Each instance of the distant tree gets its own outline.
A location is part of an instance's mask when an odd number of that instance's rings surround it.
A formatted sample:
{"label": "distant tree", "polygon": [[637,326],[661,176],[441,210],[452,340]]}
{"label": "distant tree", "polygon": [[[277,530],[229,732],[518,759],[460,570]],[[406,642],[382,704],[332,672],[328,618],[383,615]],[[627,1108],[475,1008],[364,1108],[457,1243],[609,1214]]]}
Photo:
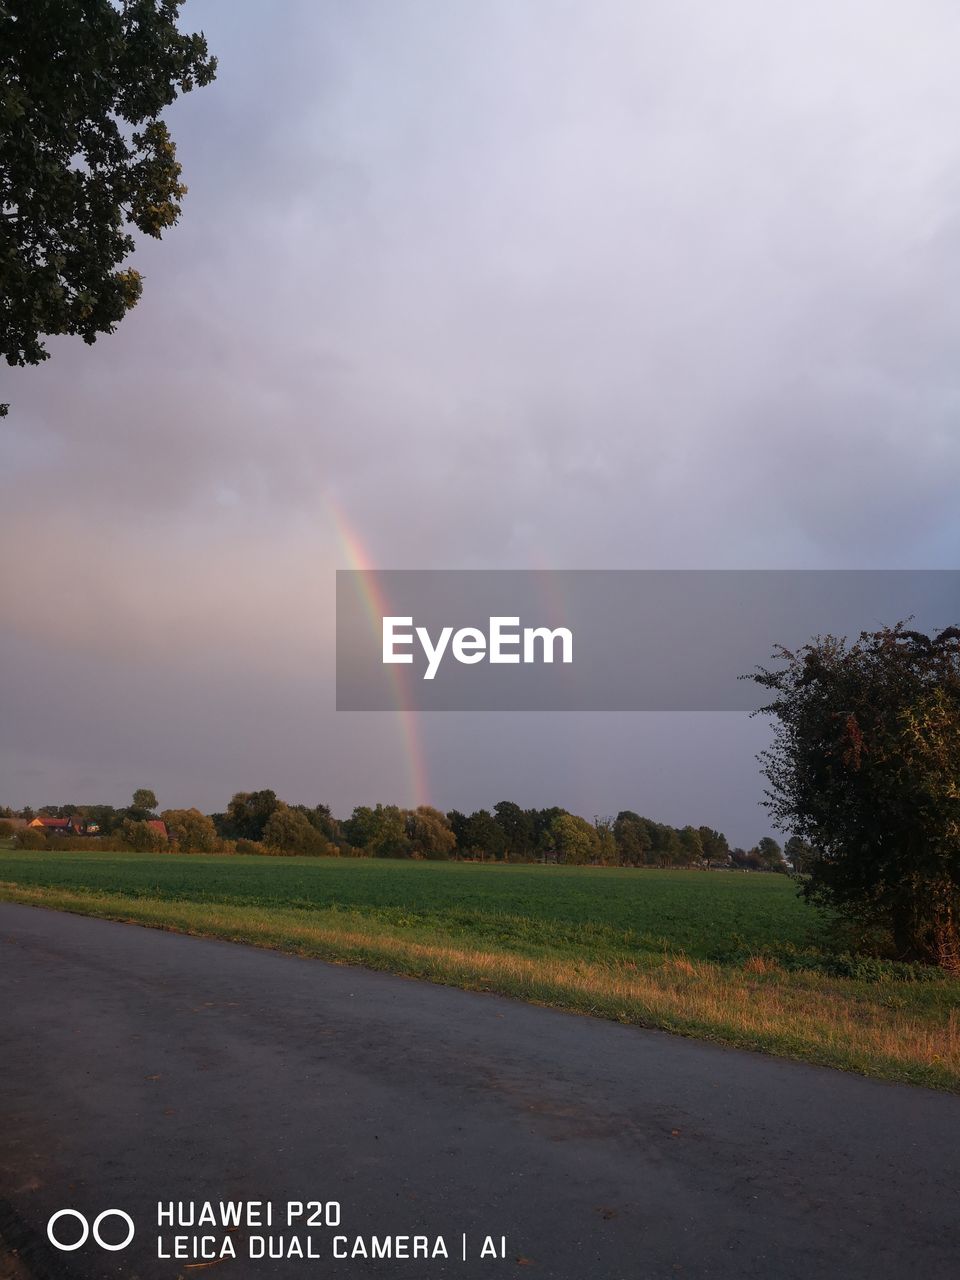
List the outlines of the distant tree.
{"label": "distant tree", "polygon": [[643,866],[648,860],[653,849],[647,821],[633,811],[625,810],[619,812],[614,822],[613,830],[618,850],[618,860],[623,866]]}
{"label": "distant tree", "polygon": [[532,809],[527,811],[533,832],[533,843],[532,850],[534,854],[543,854],[555,850],[554,838],[552,828],[554,821],[565,814],[566,810],[559,807],[551,807],[543,809]]}
{"label": "distant tree", "polygon": [[786,871],[786,865],[780,844],[773,838],[769,836],[765,836],[758,841],[757,851],[762,867],[769,870]]}
{"label": "distant tree", "polygon": [[445,815],[431,806],[422,805],[414,810],[405,812],[405,830],[411,854],[433,860],[446,860],[456,847],[456,838]]}
{"label": "distant tree", "polygon": [[85,805],[80,807],[79,812],[88,828],[92,826],[98,828],[98,834],[102,836],[108,836],[114,833],[120,826],[125,815],[110,805]]}
{"label": "distant tree", "polygon": [[140,820],[127,817],[123,820],[120,832],[124,844],[135,851],[144,852],[160,851],[168,848],[168,843],[163,834],[152,827],[147,820]]}
{"label": "distant tree", "polygon": [[161,816],[167,827],[170,839],[180,851],[201,852],[214,852],[220,849],[222,843],[211,818],[203,814],[195,808],[176,810],[165,810]]}
{"label": "distant tree", "polygon": [[525,859],[532,855],[536,846],[537,834],[535,817],[532,811],[524,810],[514,802],[502,801],[496,804],[493,811],[495,818],[503,833],[505,853],[519,859]]}
{"label": "distant tree", "polygon": [[369,806],[359,805],[354,808],[351,815],[343,824],[346,837],[350,845],[358,849],[362,849],[368,846],[376,836],[378,829],[378,821],[374,809]]}
{"label": "distant tree", "polygon": [[181,0],[9,0],[0,7],[0,172],[4,177],[0,209],[0,352],[11,365],[35,364],[47,358],[44,335],[76,334],[89,343],[113,329],[141,295],[141,277],[135,270],[119,268],[135,246],[129,227],[156,238],[177,221],[185,192],[174,144],[161,115],[178,95],[212,82],[216,66],[202,35],[182,34],[176,27]]}
{"label": "distant tree", "polygon": [[272,811],[264,826],[262,834],[262,843],[269,848],[277,849],[290,854],[321,854],[328,851],[328,842],[303,813],[280,802]]}
{"label": "distant tree", "polygon": [[888,927],[900,958],[927,961],[960,972],[960,678],[960,628],[952,627],[932,637],[899,625],[861,634],[855,643],[833,637],[818,638],[794,653],[781,648],[775,656],[784,664],[775,670],[761,668],[751,677],[773,696],[763,711],[775,719],[775,743],[760,758],[769,784],[766,803],[779,829],[791,831],[818,851],[802,888],[806,896],[858,920]]}
{"label": "distant tree", "polygon": [[19,816],[28,822],[32,821],[36,815],[34,810],[29,806],[24,806],[20,811]]}
{"label": "distant tree", "polygon": [[230,816],[224,812],[220,812],[209,815],[213,823],[218,836],[222,839],[234,838],[232,835],[232,827]]}
{"label": "distant tree", "polygon": [[724,834],[706,826],[700,826],[699,831],[703,852],[704,860],[708,866],[721,867],[727,866],[731,858],[728,843]]}
{"label": "distant tree", "polygon": [[333,816],[329,806],[322,804],[317,804],[311,808],[304,805],[293,806],[306,817],[313,827],[323,835],[328,842],[335,842],[342,839],[342,831],[340,825]]}
{"label": "distant tree", "polygon": [[798,836],[793,835],[787,841],[784,847],[784,854],[795,874],[800,875],[808,874],[811,868],[815,853],[809,844]]}
{"label": "distant tree", "polygon": [[15,832],[15,828],[13,824],[5,818],[0,818],[0,839],[6,840],[11,838]]}
{"label": "distant tree", "polygon": [[612,818],[596,817],[593,825],[598,839],[597,860],[601,865],[616,865],[619,860],[617,844],[614,833],[614,822]]}
{"label": "distant tree", "polygon": [[369,851],[376,857],[403,857],[409,855],[410,847],[406,832],[406,824],[404,811],[399,806],[378,804],[375,808],[374,813],[377,820],[377,828],[374,838],[369,847]]}
{"label": "distant tree", "polygon": [[502,858],[506,852],[507,838],[502,827],[489,811],[481,809],[470,814],[463,827],[460,847],[465,853],[482,857]]}
{"label": "distant tree", "polygon": [[691,825],[688,825],[678,831],[678,851],[677,860],[680,865],[688,867],[702,864],[704,857],[704,851],[703,842],[699,830]]}
{"label": "distant tree", "polygon": [[566,864],[579,865],[592,863],[598,860],[600,851],[600,840],[594,827],[581,817],[564,812],[554,818],[549,829],[550,841],[560,860]]}
{"label": "distant tree", "polygon": [[142,821],[156,812],[158,802],[156,795],[151,789],[141,788],[133,792],[132,803],[127,812],[127,816],[136,821]]}
{"label": "distant tree", "polygon": [[280,803],[275,792],[269,789],[252,792],[238,792],[232,798],[227,809],[227,837],[236,839],[243,838],[258,842],[262,840],[264,830],[269,819]]}
{"label": "distant tree", "polygon": [[730,852],[730,863],[735,869],[753,871],[760,870],[763,864],[758,848],[754,847],[749,850],[745,850],[741,847],[735,847]]}
{"label": "distant tree", "polygon": [[456,842],[456,846],[459,851],[465,849],[464,836],[468,820],[467,815],[461,811],[454,809],[447,812],[446,816],[448,824],[453,832]]}
{"label": "distant tree", "polygon": [[375,857],[403,857],[409,855],[410,847],[406,832],[405,814],[398,806],[378,804],[372,809],[367,806],[358,806],[343,826],[349,844]]}
{"label": "distant tree", "polygon": [[652,848],[651,852],[655,864],[663,868],[681,863],[683,853],[679,831],[668,824],[656,823],[649,824]]}

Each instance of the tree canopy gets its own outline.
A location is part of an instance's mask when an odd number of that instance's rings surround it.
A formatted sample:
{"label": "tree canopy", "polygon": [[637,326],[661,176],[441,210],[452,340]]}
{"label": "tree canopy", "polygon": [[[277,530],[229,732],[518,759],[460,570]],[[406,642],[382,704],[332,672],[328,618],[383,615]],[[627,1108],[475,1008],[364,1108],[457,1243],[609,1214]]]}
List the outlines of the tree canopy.
{"label": "tree canopy", "polygon": [[132,808],[147,813],[152,813],[157,807],[158,801],[155,793],[152,789],[146,788],[139,788],[133,792],[132,803]]}
{"label": "tree canopy", "polygon": [[901,624],[863,633],[854,644],[831,636],[816,639],[797,652],[777,651],[784,665],[776,670],[761,668],[751,677],[774,695],[763,711],[777,720],[774,743],[760,758],[769,784],[766,805],[780,828],[793,833],[808,852],[807,896],[862,921],[889,929],[901,959],[929,961],[960,971],[960,629],[952,627],[932,637]]}
{"label": "tree canopy", "polygon": [[216,852],[220,846],[220,841],[212,819],[195,808],[164,811],[161,817],[167,828],[171,844],[177,848],[194,852]]}
{"label": "tree canopy", "polygon": [[156,238],[177,221],[185,191],[174,143],[160,115],[180,95],[214,80],[216,66],[202,34],[182,34],[177,25],[181,0],[6,0],[0,6],[0,213],[0,354],[12,365],[36,364],[48,357],[43,337],[71,333],[90,343],[112,331],[141,295],[141,274],[121,265],[135,247],[131,228]]}

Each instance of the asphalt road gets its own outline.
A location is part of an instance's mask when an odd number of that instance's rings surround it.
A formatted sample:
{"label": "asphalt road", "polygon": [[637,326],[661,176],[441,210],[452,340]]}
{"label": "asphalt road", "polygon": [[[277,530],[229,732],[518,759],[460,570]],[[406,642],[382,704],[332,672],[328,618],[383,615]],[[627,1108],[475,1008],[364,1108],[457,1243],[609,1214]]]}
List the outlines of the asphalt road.
{"label": "asphalt road", "polygon": [[[217,1276],[527,1277],[531,1280],[821,1277],[938,1280],[960,1276],[960,1098],[897,1086],[377,973],[124,925],[0,903],[0,1228],[36,1277],[188,1277],[206,1272],[158,1255],[158,1239],[209,1232],[156,1226],[158,1202],[272,1201],[281,1217],[288,1201],[340,1201],[342,1225],[289,1231],[283,1222],[226,1233],[238,1255],[209,1268]],[[90,1241],[74,1252],[55,1252],[45,1239],[47,1219],[66,1206],[92,1219],[105,1208],[125,1209],[137,1227],[130,1247],[109,1253]],[[335,1259],[333,1237],[362,1238],[419,1234],[443,1237],[449,1258],[387,1260]],[[250,1261],[258,1235],[292,1236],[320,1260]],[[477,1258],[485,1236],[507,1247],[504,1259]],[[111,1218],[101,1228],[108,1243],[122,1239],[123,1223]],[[65,1244],[81,1229],[76,1221],[59,1225]]]}

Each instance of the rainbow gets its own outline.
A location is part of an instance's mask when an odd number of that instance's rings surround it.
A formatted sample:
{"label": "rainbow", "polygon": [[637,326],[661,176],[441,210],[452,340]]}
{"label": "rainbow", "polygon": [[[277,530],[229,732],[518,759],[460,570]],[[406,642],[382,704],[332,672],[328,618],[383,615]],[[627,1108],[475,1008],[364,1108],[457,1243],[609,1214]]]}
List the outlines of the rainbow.
{"label": "rainbow", "polygon": [[[351,525],[339,503],[328,493],[326,503],[347,567],[363,575],[358,579],[364,607],[375,633],[380,635],[382,617],[393,612],[377,580],[377,571],[367,550],[355,529]],[[398,724],[409,781],[409,793],[414,807],[429,803],[429,789],[428,768],[417,713],[412,707],[406,668],[393,665],[391,672],[396,696]]]}

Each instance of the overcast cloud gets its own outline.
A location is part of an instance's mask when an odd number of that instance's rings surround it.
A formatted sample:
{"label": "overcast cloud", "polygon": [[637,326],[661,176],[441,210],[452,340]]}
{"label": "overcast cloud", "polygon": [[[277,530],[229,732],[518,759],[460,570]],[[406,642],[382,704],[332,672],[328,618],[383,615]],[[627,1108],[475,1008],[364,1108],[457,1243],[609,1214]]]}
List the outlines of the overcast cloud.
{"label": "overcast cloud", "polygon": [[[288,800],[327,801],[341,815],[361,801],[417,801],[407,741],[395,716],[333,711],[333,569],[349,565],[335,509],[381,567],[955,567],[958,538],[960,266],[960,11],[947,1],[815,0],[801,7],[677,0],[361,0],[269,6],[225,0],[189,0],[182,21],[205,32],[221,63],[217,82],[179,102],[170,115],[189,189],[181,226],[137,251],[145,296],[116,333],[92,346],[58,339],[46,366],[2,375],[12,414],[0,426],[4,701],[0,802],[126,801],[134,785],[153,785],[164,805],[221,809],[234,789],[272,786]],[[631,806],[661,820],[707,822],[751,843],[766,830],[754,755],[765,730],[739,716],[423,715],[419,721],[432,801],[444,807],[558,803],[589,816]]]}

